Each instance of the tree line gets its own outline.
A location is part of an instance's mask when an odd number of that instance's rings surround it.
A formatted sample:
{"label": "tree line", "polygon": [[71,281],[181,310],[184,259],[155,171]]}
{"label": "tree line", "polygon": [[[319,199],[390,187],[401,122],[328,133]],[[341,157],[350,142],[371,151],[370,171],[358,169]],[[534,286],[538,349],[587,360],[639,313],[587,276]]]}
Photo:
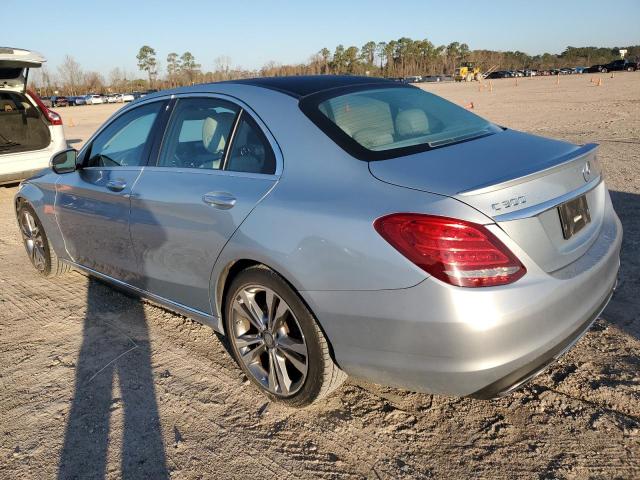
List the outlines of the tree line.
{"label": "tree line", "polygon": [[[272,61],[268,62],[260,69],[250,70],[232,66],[231,58],[222,55],[215,59],[211,70],[205,70],[190,51],[179,54],[171,51],[165,58],[164,72],[155,49],[147,45],[141,47],[136,57],[138,69],[147,78],[142,78],[123,69],[113,68],[106,80],[99,72],[83,70],[73,57],[67,56],[62,64],[58,67],[56,76],[43,67],[39,73],[38,86],[45,96],[56,90],[72,96],[88,92],[124,92],[154,88],[161,89],[217,81],[260,76],[272,76],[318,74],[342,74],[398,77],[452,74],[460,64],[471,62],[486,70],[492,67],[499,70],[550,69],[608,63],[620,57],[619,48],[568,46],[562,53],[533,55],[518,51],[471,50],[466,43],[453,42],[447,45],[435,45],[427,39],[419,40],[403,37],[396,40],[379,42],[369,41],[360,47],[337,45],[332,51],[324,47],[309,58],[307,62],[295,64],[282,64]],[[640,55],[640,45],[622,47],[627,50],[626,58],[637,59]]]}

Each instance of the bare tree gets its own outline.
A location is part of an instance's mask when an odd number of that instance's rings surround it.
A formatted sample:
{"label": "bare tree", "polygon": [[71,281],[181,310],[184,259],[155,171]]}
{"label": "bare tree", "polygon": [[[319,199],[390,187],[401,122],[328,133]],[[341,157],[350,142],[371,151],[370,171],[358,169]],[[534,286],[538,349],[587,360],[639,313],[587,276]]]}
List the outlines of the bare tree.
{"label": "bare tree", "polygon": [[59,74],[64,87],[72,95],[80,94],[79,89],[83,81],[83,73],[80,66],[71,55],[66,55],[63,63],[58,68]]}
{"label": "bare tree", "polygon": [[104,78],[97,72],[91,71],[87,72],[84,78],[84,82],[88,92],[101,92],[104,88]]}

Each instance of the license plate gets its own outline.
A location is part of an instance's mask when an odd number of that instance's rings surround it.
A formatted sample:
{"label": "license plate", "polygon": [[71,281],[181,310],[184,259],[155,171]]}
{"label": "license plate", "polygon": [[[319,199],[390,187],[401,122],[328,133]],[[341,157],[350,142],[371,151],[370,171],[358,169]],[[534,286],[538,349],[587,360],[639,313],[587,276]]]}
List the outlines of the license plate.
{"label": "license plate", "polygon": [[564,238],[567,240],[584,228],[591,220],[589,209],[587,203],[586,196],[584,195],[559,205],[558,210]]}

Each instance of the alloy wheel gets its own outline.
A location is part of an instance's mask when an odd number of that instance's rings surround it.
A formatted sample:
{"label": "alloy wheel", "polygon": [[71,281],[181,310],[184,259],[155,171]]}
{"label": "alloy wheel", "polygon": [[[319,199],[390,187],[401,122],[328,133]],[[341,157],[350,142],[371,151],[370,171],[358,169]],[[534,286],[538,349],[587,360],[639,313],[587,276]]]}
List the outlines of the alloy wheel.
{"label": "alloy wheel", "polygon": [[38,271],[43,272],[46,270],[46,253],[44,244],[44,240],[41,229],[38,225],[33,215],[28,210],[23,210],[20,216],[20,227],[26,249],[30,259],[33,265]]}
{"label": "alloy wheel", "polygon": [[308,369],[308,350],[301,326],[286,301],[272,290],[264,286],[253,285],[244,287],[237,292],[232,304],[231,316],[232,331],[230,335],[238,353],[238,357],[257,382],[264,388],[275,395],[286,397],[294,395],[304,384]]}

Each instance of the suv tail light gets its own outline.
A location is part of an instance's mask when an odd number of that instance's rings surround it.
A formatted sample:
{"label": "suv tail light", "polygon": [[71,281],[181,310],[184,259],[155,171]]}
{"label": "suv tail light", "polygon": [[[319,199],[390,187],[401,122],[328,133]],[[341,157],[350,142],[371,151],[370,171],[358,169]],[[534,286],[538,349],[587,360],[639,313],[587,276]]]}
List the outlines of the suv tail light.
{"label": "suv tail light", "polygon": [[62,119],[60,115],[47,107],[42,101],[39,96],[29,89],[27,92],[29,96],[33,99],[45,117],[51,125],[63,125]]}
{"label": "suv tail light", "polygon": [[396,213],[379,218],[374,223],[375,230],[388,242],[408,259],[431,275],[449,284],[466,287],[479,287],[503,285],[514,282],[526,274],[526,269],[510,250],[494,235],[482,225],[450,218],[411,213]]}
{"label": "suv tail light", "polygon": [[46,107],[45,106],[45,111],[43,112],[44,114],[52,125],[63,125],[62,119],[60,115],[52,110],[51,110]]}

